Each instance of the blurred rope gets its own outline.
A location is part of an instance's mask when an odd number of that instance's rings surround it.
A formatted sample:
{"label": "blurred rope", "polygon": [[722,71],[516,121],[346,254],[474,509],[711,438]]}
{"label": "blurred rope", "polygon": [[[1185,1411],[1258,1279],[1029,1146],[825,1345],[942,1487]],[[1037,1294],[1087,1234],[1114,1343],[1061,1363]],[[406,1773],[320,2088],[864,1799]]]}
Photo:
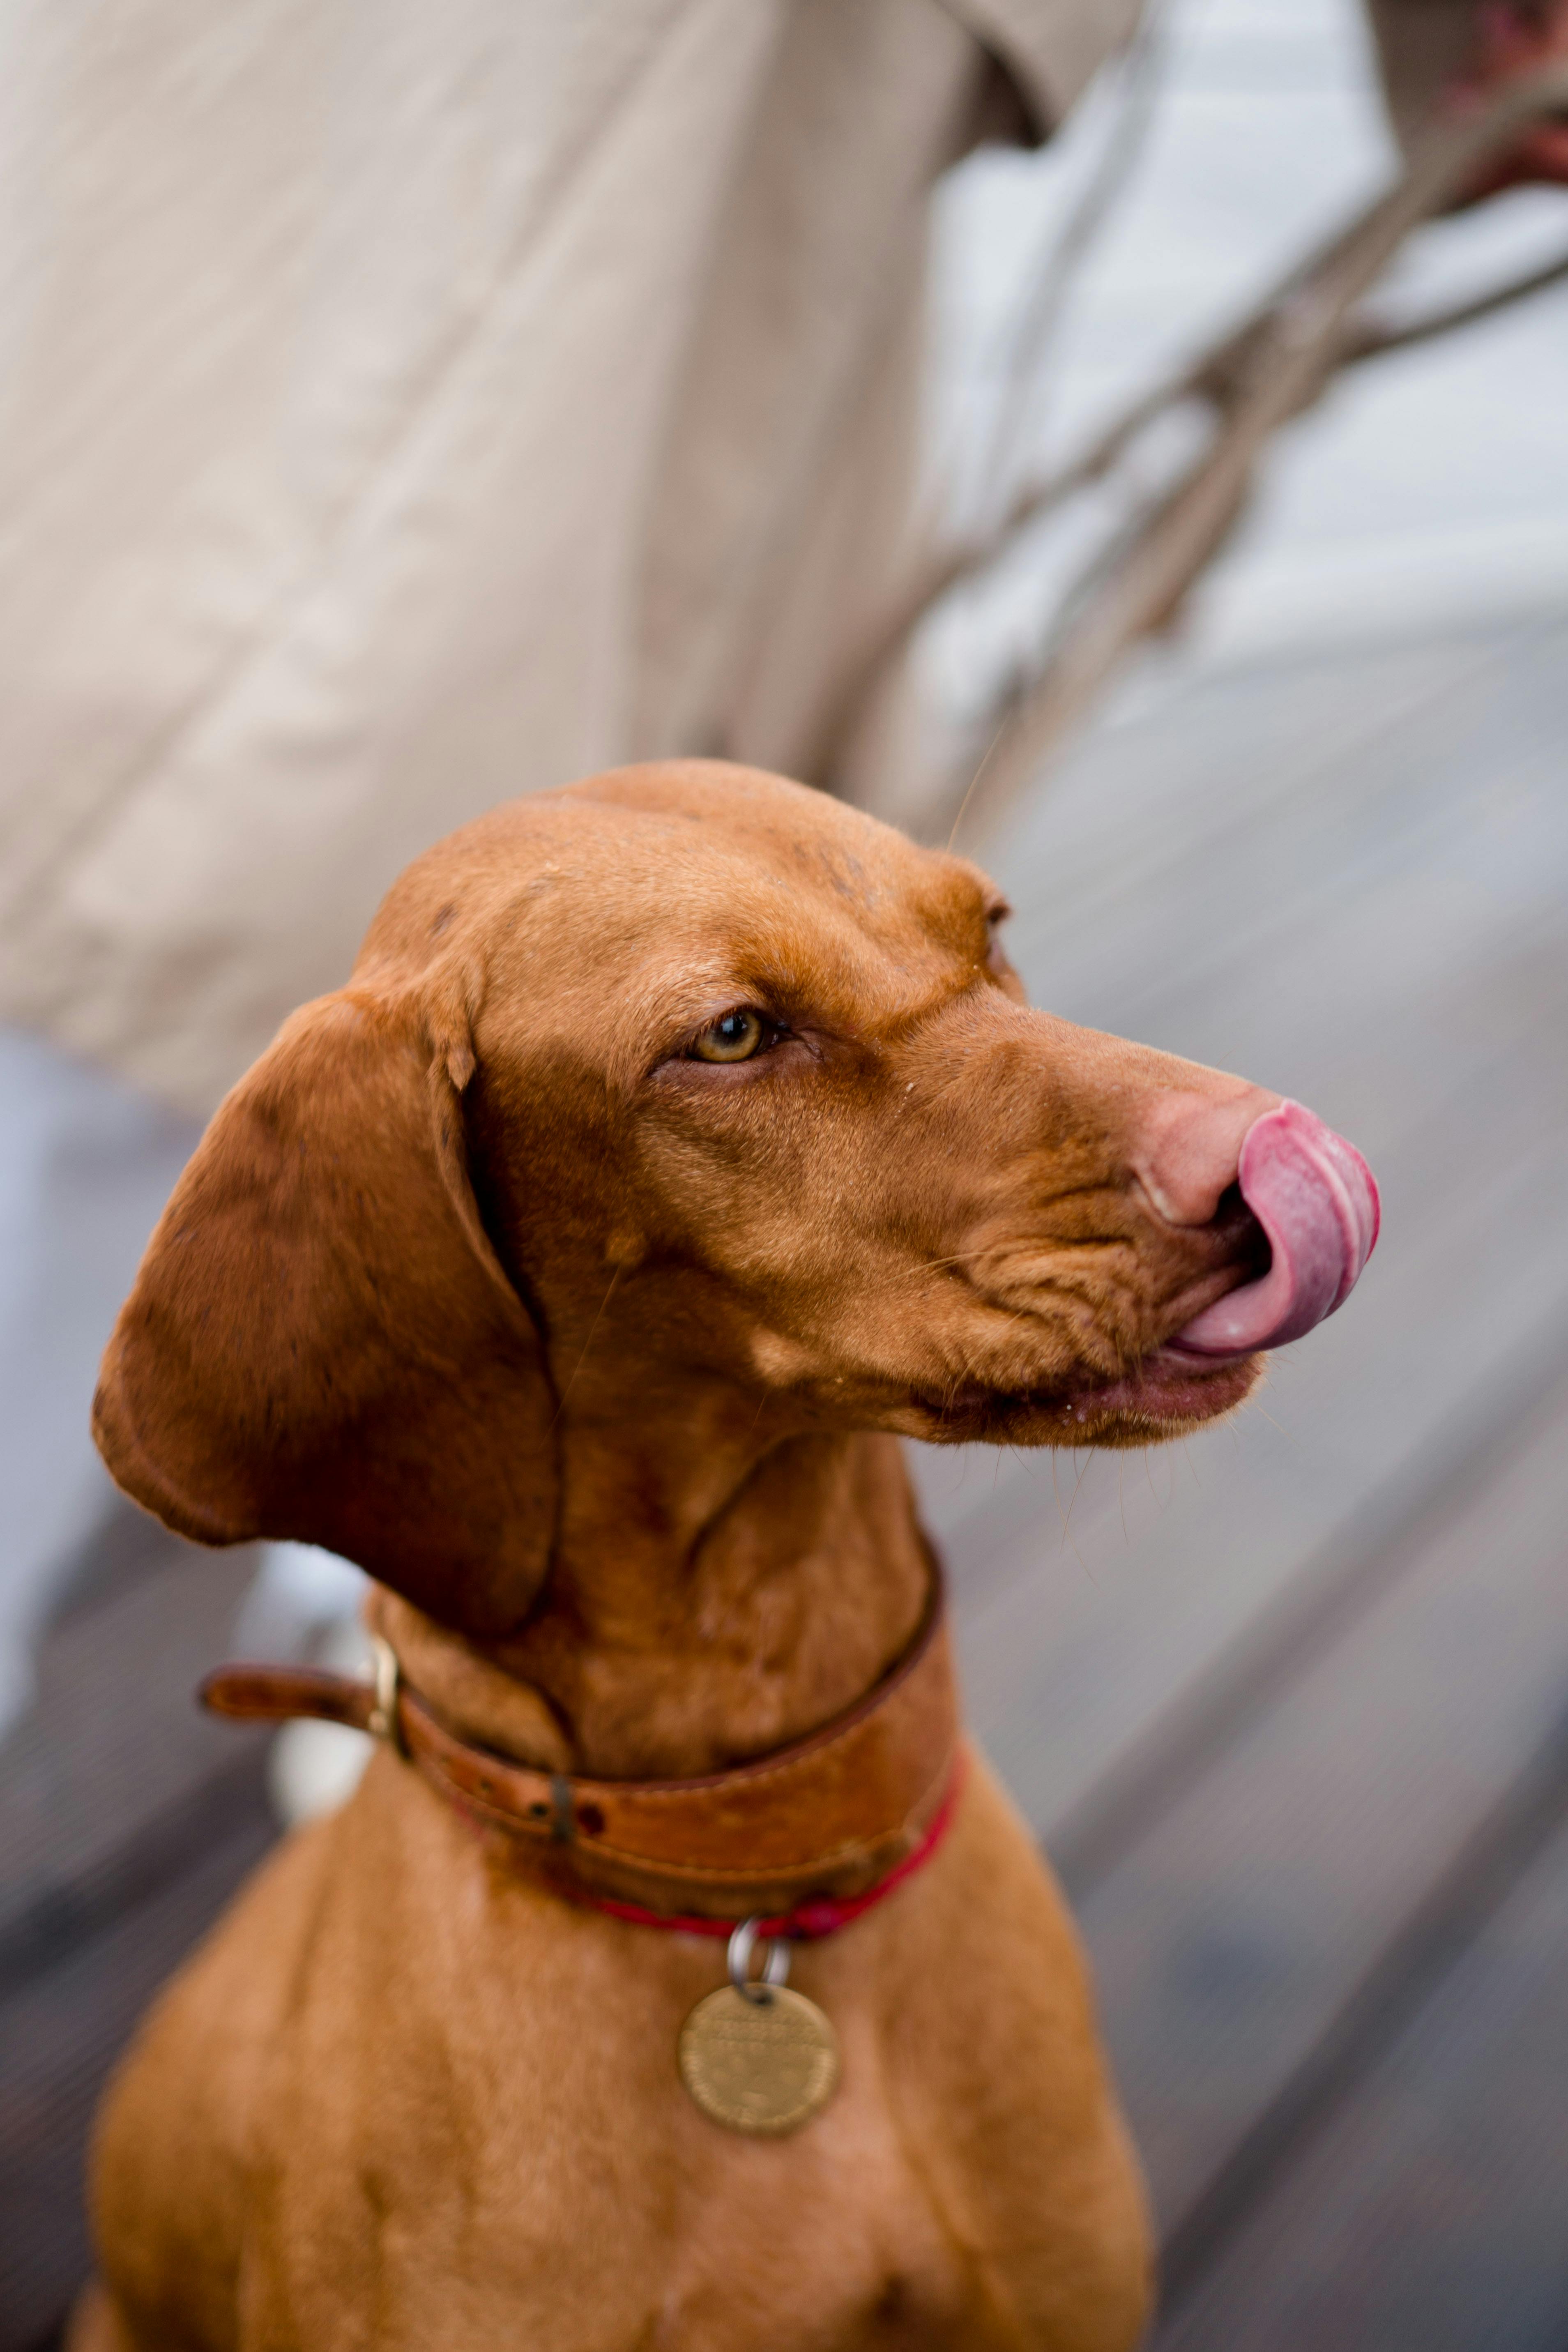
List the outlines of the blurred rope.
{"label": "blurred rope", "polygon": [[1368,320],[1347,343],[1343,360],[1349,363],[1409,347],[1474,322],[1568,278],[1568,252],[1552,261],[1468,300],[1395,326],[1381,327]]}
{"label": "blurred rope", "polygon": [[1401,325],[1381,324],[1360,306],[1413,229],[1451,205],[1489,158],[1532,123],[1568,109],[1568,68],[1559,66],[1512,84],[1488,105],[1432,129],[1394,185],[1286,277],[1242,323],[1172,376],[1138,398],[1066,465],[1018,488],[997,522],[933,557],[859,660],[830,710],[813,772],[831,776],[858,721],[927,615],[957,587],[977,582],[1013,551],[1028,528],[1075,493],[1107,479],[1156,424],[1197,403],[1210,413],[1207,446],[1166,488],[1133,496],[1128,520],[1080,573],[1060,603],[1044,646],[1005,686],[990,716],[990,746],[973,777],[953,786],[928,828],[938,837],[963,820],[973,835],[992,828],[1048,753],[1081,720],[1121,656],[1137,641],[1171,626],[1197,578],[1228,537],[1245,507],[1261,454],[1278,428],[1317,401],[1340,368],[1461,328],[1568,276],[1568,255],[1484,295]]}

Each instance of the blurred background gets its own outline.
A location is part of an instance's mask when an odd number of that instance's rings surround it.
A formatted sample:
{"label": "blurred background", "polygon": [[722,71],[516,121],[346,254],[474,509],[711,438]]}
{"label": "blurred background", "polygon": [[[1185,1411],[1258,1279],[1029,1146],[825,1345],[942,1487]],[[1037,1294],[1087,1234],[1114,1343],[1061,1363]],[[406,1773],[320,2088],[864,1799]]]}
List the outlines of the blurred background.
{"label": "blurred background", "polygon": [[[1157,2343],[1241,2352],[1563,2352],[1568,2326],[1568,282],[1446,336],[1365,362],[1272,442],[1252,502],[1168,635],[1121,663],[1088,721],[971,840],[1013,901],[1012,950],[1037,1002],[1299,1096],[1363,1148],[1384,1187],[1384,1237],[1348,1312],[1289,1353],[1237,1423],[1144,1458],[919,1450],[917,1475],[952,1571],[970,1713],[1068,1882],[1093,1958],[1111,2051],[1161,2218],[1167,2288]],[[293,1546],[197,1553],[114,1497],[86,1433],[95,1363],[149,1229],[200,1127],[191,1097],[114,1076],[39,1035],[42,1021],[0,1033],[0,2352],[44,2347],[88,2261],[79,2179],[91,2103],[141,2008],[290,1813],[323,1801],[354,1752],[204,1722],[189,1695],[203,1670],[235,1649],[353,1657],[356,1572]],[[1366,19],[1354,0],[1167,0],[1131,60],[1111,61],[1045,145],[982,144],[937,184],[921,464],[926,514],[971,533],[996,511],[998,417],[1023,475],[1063,458],[1136,391],[1199,352],[1398,171]],[[1105,522],[1074,512],[1026,533],[918,635],[915,687],[934,739],[961,742]],[[1414,314],[1528,273],[1568,250],[1568,191],[1522,185],[1416,231],[1383,292]],[[1018,404],[1017,323],[1059,282]],[[1069,271],[1058,257],[1094,190],[1094,233]]]}

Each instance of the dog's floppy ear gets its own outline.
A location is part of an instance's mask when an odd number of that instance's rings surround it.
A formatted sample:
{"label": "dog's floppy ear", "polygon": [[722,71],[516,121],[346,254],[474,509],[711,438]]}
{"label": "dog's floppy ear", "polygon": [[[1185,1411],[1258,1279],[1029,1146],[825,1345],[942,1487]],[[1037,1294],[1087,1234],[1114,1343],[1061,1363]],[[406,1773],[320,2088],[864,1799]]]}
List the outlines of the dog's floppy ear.
{"label": "dog's floppy ear", "polygon": [[478,1638],[505,1633],[523,1617],[550,1557],[555,1499],[553,1403],[538,1330],[486,1237],[468,1178],[459,1096],[474,1066],[465,1015],[434,1017],[425,995],[353,987],[301,1009],[219,1108],[156,1229],[105,1355],[94,1412],[94,1436],[118,1484],[181,1534],[214,1545],[262,1537],[302,1539],[344,1554],[437,1618]]}

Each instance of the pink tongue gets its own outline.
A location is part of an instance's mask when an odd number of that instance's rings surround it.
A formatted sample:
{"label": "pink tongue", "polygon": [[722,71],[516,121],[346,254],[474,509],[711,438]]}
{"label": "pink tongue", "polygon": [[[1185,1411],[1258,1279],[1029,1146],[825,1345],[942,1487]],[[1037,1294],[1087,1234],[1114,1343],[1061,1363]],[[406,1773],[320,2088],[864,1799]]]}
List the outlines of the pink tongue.
{"label": "pink tongue", "polygon": [[1202,1355],[1233,1355],[1277,1346],[1299,1338],[1341,1307],[1363,1269],[1378,1237],[1380,1207],[1376,1185],[1361,1154],[1303,1106],[1289,1099],[1257,1120],[1245,1136],[1238,1168],[1239,1191],[1270,1242],[1271,1264],[1265,1276],[1227,1295],[1185,1327],[1170,1345]]}

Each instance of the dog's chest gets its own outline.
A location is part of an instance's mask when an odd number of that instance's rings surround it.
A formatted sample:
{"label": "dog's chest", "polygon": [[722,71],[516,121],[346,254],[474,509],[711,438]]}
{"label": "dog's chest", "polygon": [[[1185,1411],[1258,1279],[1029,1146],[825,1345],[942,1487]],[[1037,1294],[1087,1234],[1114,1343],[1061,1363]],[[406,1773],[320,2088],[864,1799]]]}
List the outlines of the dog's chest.
{"label": "dog's chest", "polygon": [[383,2257],[408,2269],[393,2299],[416,2305],[444,2278],[448,2311],[462,2310],[474,2346],[531,2342],[571,2352],[845,2352],[938,2344],[981,2352],[1017,2341],[1016,2330],[997,2325],[993,2290],[938,2207],[870,2072],[862,2033],[847,2032],[846,2080],[828,2106],[799,2130],[776,2140],[728,2132],[700,2114],[683,2090],[651,2017],[627,2034],[637,2004],[624,1992],[620,2006],[556,2052],[551,2081],[510,2075],[464,2162],[449,2172],[426,2140],[392,2200],[399,2210],[396,2255],[384,2238]]}
{"label": "dog's chest", "polygon": [[736,2165],[730,2181],[718,2180],[666,2251],[660,2294],[649,2309],[647,2343],[679,2352],[802,2352],[826,2345],[856,2352],[862,2347],[987,2347],[1012,2340],[985,2323],[985,2287],[951,2239],[899,2148],[865,2116],[845,2116],[811,2148],[804,2141],[757,2151],[763,2161]]}
{"label": "dog's chest", "polygon": [[[481,2352],[528,2343],[545,2352],[833,2352],[932,2344],[974,2352],[1030,2341],[1104,2348],[1131,2341],[1124,2326],[1068,2332],[1038,2324],[1041,2236],[1059,2236],[1061,2262],[1077,2277],[1094,2252],[1074,2188],[1074,2142],[1055,2155],[1062,2048],[1035,2033],[1013,1980],[994,1971],[970,2021],[964,1974],[948,1965],[949,1992],[929,1995],[930,1966],[880,1980],[921,1927],[907,1911],[892,1958],[862,1938],[800,1955],[802,1988],[831,2018],[844,2057],[839,2090],[803,2127],[775,2140],[724,2129],[697,2108],[677,2070],[681,2023],[721,1974],[722,1956],[693,1939],[636,1932],[479,1874],[445,1811],[407,1809],[434,1848],[376,1855],[368,1805],[361,1805],[359,1868],[335,1873],[308,1952],[291,1969],[251,2130],[247,2225],[256,2323],[242,2341],[326,2352],[363,2342],[366,2313],[385,2315],[383,2352],[445,2340]],[[983,2045],[1000,2011],[1007,2013],[1007,2070]]]}
{"label": "dog's chest", "polygon": [[[476,2352],[528,2342],[559,2352],[884,2352],[941,2344],[953,2352],[1001,2352],[1019,2338],[996,2308],[994,2287],[955,2243],[882,2120],[848,2103],[787,2141],[724,2140],[714,2150],[683,2134],[660,2141],[628,2115],[620,2145],[539,2145],[520,2169],[485,2167],[460,2185],[426,2168],[417,2201],[395,2195],[395,2227],[382,2231],[374,2284],[323,2274],[316,2262],[322,2238],[362,2236],[367,2216],[340,2217],[348,2226],[317,2234],[309,2252],[297,2237],[279,2342],[337,2343],[333,2326],[374,2304],[449,2328]],[[418,2326],[392,2339],[400,2347],[425,2340]]]}

